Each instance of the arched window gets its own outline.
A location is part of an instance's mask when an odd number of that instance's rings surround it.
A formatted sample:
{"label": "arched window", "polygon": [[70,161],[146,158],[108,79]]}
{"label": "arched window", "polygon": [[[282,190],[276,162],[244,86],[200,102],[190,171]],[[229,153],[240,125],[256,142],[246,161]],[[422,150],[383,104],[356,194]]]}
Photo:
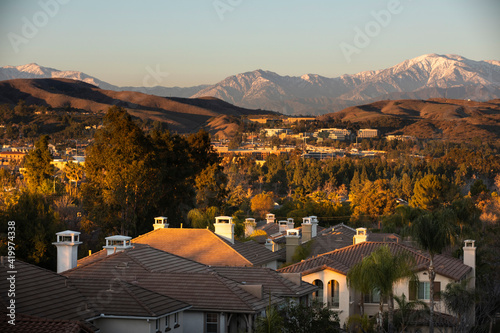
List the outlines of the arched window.
{"label": "arched window", "polygon": [[322,303],[323,297],[323,282],[320,280],[318,279],[313,281],[313,285],[317,286],[319,289],[314,293],[314,297],[319,299]]}
{"label": "arched window", "polygon": [[328,304],[330,307],[337,308],[339,307],[339,285],[338,281],[334,280],[330,280],[328,283]]}

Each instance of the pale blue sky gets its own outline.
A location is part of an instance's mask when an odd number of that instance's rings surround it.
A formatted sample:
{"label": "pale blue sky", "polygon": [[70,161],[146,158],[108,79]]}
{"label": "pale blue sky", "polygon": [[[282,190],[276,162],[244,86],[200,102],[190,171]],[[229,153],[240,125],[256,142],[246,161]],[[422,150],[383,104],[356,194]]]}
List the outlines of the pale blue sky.
{"label": "pale blue sky", "polygon": [[[456,54],[475,60],[500,60],[500,0],[401,0],[397,6],[397,0],[155,0],[132,1],[122,0],[0,0],[0,66],[32,63],[64,70],[78,70],[113,84],[141,86],[149,73],[147,69],[170,73],[155,82],[148,79],[148,85],[155,83],[166,86],[188,86],[207,83],[215,83],[230,75],[257,69],[271,70],[281,75],[299,76],[310,72],[330,77],[389,67],[407,59],[429,53]],[[341,50],[341,44],[355,46],[356,27],[362,30],[370,29],[369,45],[358,44],[357,53],[351,53],[349,63]],[[377,23],[372,13],[388,9],[392,4],[394,13],[383,24]]]}

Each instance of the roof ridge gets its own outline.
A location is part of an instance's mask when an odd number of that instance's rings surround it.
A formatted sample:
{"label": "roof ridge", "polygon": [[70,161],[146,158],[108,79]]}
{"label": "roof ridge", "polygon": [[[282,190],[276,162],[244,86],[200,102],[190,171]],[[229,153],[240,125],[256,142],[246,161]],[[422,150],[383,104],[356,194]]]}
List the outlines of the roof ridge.
{"label": "roof ridge", "polygon": [[[144,249],[149,249],[163,253],[170,255],[183,260],[189,261],[189,262],[197,264],[206,268],[207,269],[209,269],[209,265],[204,264],[188,258],[169,252],[156,248],[147,244],[143,244],[141,243]],[[126,254],[130,257],[143,268],[150,272],[160,272],[162,271],[153,270],[146,267],[140,260],[133,257],[128,254]]]}
{"label": "roof ridge", "polygon": [[[247,262],[251,265],[253,266],[253,263],[250,261],[239,252],[230,245],[229,246],[229,241],[227,241],[221,237],[222,236],[216,234],[210,230],[206,229],[203,230],[207,230],[210,234],[214,236],[220,241],[228,247],[233,251],[237,253],[237,255],[244,259]],[[244,243],[240,242],[238,243],[242,244]]]}
{"label": "roof ridge", "polygon": [[[141,306],[149,313],[153,316],[157,316],[158,315],[154,312],[136,296],[130,289],[130,284],[125,281],[118,279],[118,281],[124,288],[127,293]],[[144,289],[146,288],[141,288]]]}

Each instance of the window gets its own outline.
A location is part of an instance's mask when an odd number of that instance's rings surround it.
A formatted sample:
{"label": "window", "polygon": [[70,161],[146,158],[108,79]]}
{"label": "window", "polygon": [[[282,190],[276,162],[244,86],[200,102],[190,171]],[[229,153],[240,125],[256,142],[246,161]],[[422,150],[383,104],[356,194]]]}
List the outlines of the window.
{"label": "window", "polygon": [[364,295],[364,302],[367,303],[375,303],[379,304],[380,302],[380,294],[378,290],[372,290],[372,292]]}
{"label": "window", "polygon": [[157,319],[155,322],[155,325],[157,332],[160,328],[160,319]]}
{"label": "window", "polygon": [[165,324],[166,328],[170,327],[170,319],[169,321],[170,316],[166,316],[165,319]]}
{"label": "window", "polygon": [[[418,299],[421,300],[426,300],[426,301],[430,300],[430,282],[411,282],[409,288],[409,300],[414,300]],[[440,298],[440,282],[434,282],[434,300],[439,302]]]}
{"label": "window", "polygon": [[178,313],[175,313],[174,316],[174,324],[177,324],[178,322]]}
{"label": "window", "polygon": [[216,313],[207,313],[205,319],[205,332],[208,333],[218,333],[218,314]]}
{"label": "window", "polygon": [[314,294],[315,298],[319,298],[322,302],[323,298],[323,282],[320,280],[314,280],[313,283],[313,285],[317,286],[319,288]]}
{"label": "window", "polygon": [[430,282],[419,282],[417,290],[418,290],[418,299],[425,300],[429,300],[430,298]]}
{"label": "window", "polygon": [[330,280],[328,283],[328,287],[329,298],[328,302],[330,307],[338,308],[339,306],[339,285],[338,281],[334,280]]}

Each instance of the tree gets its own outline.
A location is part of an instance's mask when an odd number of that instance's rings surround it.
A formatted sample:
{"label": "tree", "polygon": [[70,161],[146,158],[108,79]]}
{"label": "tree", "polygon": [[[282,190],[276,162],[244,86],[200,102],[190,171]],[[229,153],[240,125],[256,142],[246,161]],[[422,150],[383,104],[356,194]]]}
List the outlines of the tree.
{"label": "tree", "polygon": [[306,304],[291,302],[285,307],[281,309],[280,313],[284,320],[284,327],[283,332],[290,333],[308,333],[312,332],[333,333],[339,332],[339,320],[337,312],[330,309],[317,301],[313,301],[313,304]]}
{"label": "tree", "polygon": [[436,210],[442,203],[451,201],[455,195],[455,189],[451,187],[451,184],[442,178],[430,173],[416,182],[414,188],[414,194],[411,200],[412,206],[421,208],[425,210]]}
{"label": "tree", "polygon": [[387,180],[379,179],[373,182],[367,180],[360,191],[355,194],[352,202],[354,206],[353,217],[359,217],[368,216],[374,222],[378,220],[380,216],[392,214],[396,207],[395,194],[391,189]]}
{"label": "tree", "polygon": [[434,282],[435,278],[434,259],[435,255],[441,253],[451,242],[453,233],[452,228],[452,223],[455,219],[454,212],[448,208],[443,208],[443,209],[425,214],[418,217],[411,226],[410,232],[412,237],[422,249],[428,252],[430,257],[429,261],[428,272],[430,284],[430,309],[429,332],[433,333],[434,329]]}
{"label": "tree", "polygon": [[42,190],[53,174],[54,169],[52,165],[50,164],[52,160],[52,156],[48,148],[49,137],[46,135],[42,135],[35,144],[34,149],[29,152],[25,157],[24,166],[26,170],[26,175],[25,173],[28,189],[32,192],[38,192]]}
{"label": "tree", "polygon": [[468,280],[463,280],[457,283],[449,283],[446,287],[445,291],[440,293],[441,295],[448,310],[449,310],[457,315],[459,320],[458,325],[458,332],[467,332],[469,328],[467,320],[471,314],[471,310],[475,302],[475,293],[467,288]]}
{"label": "tree", "polygon": [[264,218],[265,214],[270,212],[274,207],[274,202],[272,194],[264,192],[255,196],[251,199],[251,210],[256,213],[259,217]]}
{"label": "tree", "polygon": [[374,251],[351,269],[353,273],[348,272],[348,277],[349,281],[353,281],[353,286],[358,286],[366,292],[367,289],[375,290],[380,293],[379,314],[378,325],[380,329],[382,325],[383,300],[388,298],[389,318],[389,333],[393,332],[394,306],[394,302],[393,285],[402,280],[410,278],[414,278],[414,262],[413,258],[405,252],[393,254],[387,245],[383,245]]}
{"label": "tree", "polygon": [[9,208],[1,214],[1,230],[2,238],[1,242],[3,247],[7,244],[6,239],[8,227],[8,221],[15,221],[15,226],[16,259],[21,260],[51,269],[55,269],[56,248],[51,244],[55,238],[55,233],[61,230],[61,225],[49,202],[43,195],[36,193],[24,192],[20,197],[17,203]]}
{"label": "tree", "polygon": [[71,182],[75,182],[75,191],[77,190],[78,186],[78,182],[83,178],[84,174],[84,166],[78,163],[67,163],[64,169],[64,173],[69,180],[70,182],[70,191],[69,195],[71,196]]}
{"label": "tree", "polygon": [[282,331],[283,327],[283,319],[276,307],[270,304],[266,309],[265,316],[258,317],[255,323],[255,333],[271,333],[278,332]]}
{"label": "tree", "polygon": [[420,300],[408,301],[404,293],[400,296],[394,295],[394,299],[398,306],[398,310],[399,310],[395,316],[394,322],[399,324],[395,324],[399,329],[400,332],[405,332],[409,323],[411,322],[412,318],[419,318],[419,313],[428,311],[428,307],[426,303]]}
{"label": "tree", "polygon": [[227,184],[227,178],[218,164],[215,163],[208,166],[197,175],[195,181],[197,192],[196,197],[198,206],[202,208],[213,206],[221,207],[226,199],[228,192],[226,188]]}
{"label": "tree", "polygon": [[119,233],[124,234],[137,231],[137,222],[140,217],[139,209],[147,199],[148,191],[152,188],[155,177],[155,173],[149,168],[152,155],[151,146],[141,130],[132,120],[129,114],[124,109],[115,106],[110,108],[103,120],[103,127],[95,133],[93,144],[88,148],[85,166],[85,172],[87,176],[87,183],[85,187],[85,206],[90,212],[92,219],[99,220],[101,226],[108,233]]}

